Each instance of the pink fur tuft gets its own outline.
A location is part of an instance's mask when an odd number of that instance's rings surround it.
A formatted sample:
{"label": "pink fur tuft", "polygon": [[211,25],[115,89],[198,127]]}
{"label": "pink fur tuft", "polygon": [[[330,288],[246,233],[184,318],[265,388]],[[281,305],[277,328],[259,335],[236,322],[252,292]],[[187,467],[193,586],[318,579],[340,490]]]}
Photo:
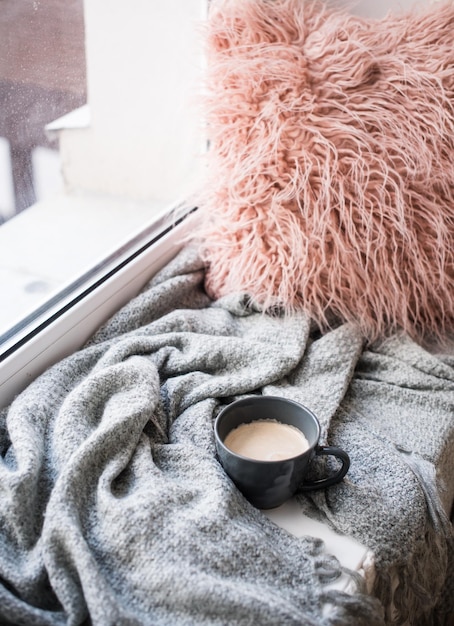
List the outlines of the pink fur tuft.
{"label": "pink fur tuft", "polygon": [[454,5],[437,3],[424,10],[370,21],[312,0],[220,0],[213,2],[208,25],[208,91],[205,103],[211,146],[208,157],[208,181],[198,201],[203,219],[195,237],[203,241],[203,252],[208,263],[207,288],[214,297],[241,290],[266,307],[279,303],[290,310],[303,308],[324,328],[331,316],[358,324],[370,340],[401,327],[413,337],[428,333],[439,337],[454,327]]}

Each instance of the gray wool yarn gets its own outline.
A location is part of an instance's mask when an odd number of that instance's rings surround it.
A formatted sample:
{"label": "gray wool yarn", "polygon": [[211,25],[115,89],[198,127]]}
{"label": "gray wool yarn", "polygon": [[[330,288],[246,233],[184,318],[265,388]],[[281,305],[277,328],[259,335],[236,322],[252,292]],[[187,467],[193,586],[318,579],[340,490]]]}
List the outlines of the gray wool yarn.
{"label": "gray wool yarn", "polygon": [[[421,350],[404,337],[396,336],[378,346],[366,348],[354,327],[344,326],[317,338],[305,316],[264,315],[241,294],[212,303],[203,290],[204,269],[194,249],[187,248],[159,273],[142,292],[108,321],[83,348],[46,371],[0,413],[0,623],[29,626],[86,625],[315,625],[379,625],[390,621],[389,604],[403,621],[415,616],[430,620],[437,609],[440,622],[451,611],[442,592],[446,583],[451,532],[443,507],[452,500],[452,444],[454,381],[452,364]],[[342,569],[335,558],[324,553],[319,539],[294,537],[278,527],[245,500],[224,473],[216,458],[212,425],[218,410],[233,398],[249,393],[280,394],[305,403],[319,415],[325,440],[344,446],[352,457],[352,468],[343,483],[300,500],[339,530],[355,536],[374,551],[378,571],[374,598],[360,589],[351,594],[325,589],[325,584],[340,575]],[[439,484],[444,481],[446,490],[440,498]]]}

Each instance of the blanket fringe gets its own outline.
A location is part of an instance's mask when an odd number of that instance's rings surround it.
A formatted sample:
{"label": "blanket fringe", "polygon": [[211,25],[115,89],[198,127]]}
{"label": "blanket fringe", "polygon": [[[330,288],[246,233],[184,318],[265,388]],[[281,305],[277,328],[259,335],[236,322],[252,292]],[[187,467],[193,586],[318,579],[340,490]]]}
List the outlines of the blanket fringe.
{"label": "blanket fringe", "polygon": [[436,472],[433,465],[418,455],[399,448],[405,460],[416,476],[425,495],[428,514],[426,532],[417,544],[410,560],[404,565],[378,572],[375,581],[373,592],[380,600],[386,608],[386,622],[393,625],[414,624],[416,618],[418,626],[452,626],[453,612],[452,601],[445,596],[450,593],[447,588],[448,572],[448,560],[453,558],[454,537],[451,523],[442,505],[437,488]]}
{"label": "blanket fringe", "polygon": [[354,615],[355,622],[355,626],[384,626],[382,609],[376,599],[372,597],[352,595],[345,594],[340,603],[339,600],[339,593],[331,590],[322,595],[321,599],[324,604],[323,612],[323,616],[329,624],[336,624],[336,626],[352,626],[352,615]]}

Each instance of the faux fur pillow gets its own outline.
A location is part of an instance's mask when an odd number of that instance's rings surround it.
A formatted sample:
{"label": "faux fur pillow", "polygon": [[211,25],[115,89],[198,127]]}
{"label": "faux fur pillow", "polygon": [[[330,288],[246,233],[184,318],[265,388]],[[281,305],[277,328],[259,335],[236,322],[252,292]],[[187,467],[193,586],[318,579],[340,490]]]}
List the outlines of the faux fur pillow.
{"label": "faux fur pillow", "polygon": [[332,316],[357,323],[370,339],[400,327],[414,336],[429,332],[439,336],[454,326],[454,5],[437,3],[422,11],[370,21],[312,0],[214,0],[208,23],[208,85],[206,107],[210,143],[207,185],[199,204],[203,220],[198,232],[209,267],[207,289],[214,297],[243,289],[264,306],[279,304],[308,311],[324,327]]}

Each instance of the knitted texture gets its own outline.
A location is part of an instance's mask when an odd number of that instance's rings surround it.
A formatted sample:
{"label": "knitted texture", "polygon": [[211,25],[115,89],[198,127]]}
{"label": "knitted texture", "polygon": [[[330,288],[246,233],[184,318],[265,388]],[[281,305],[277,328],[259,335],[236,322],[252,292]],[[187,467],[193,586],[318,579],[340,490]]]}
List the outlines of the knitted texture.
{"label": "knitted texture", "polygon": [[278,303],[289,310],[302,309],[326,329],[334,318],[355,323],[370,340],[402,328],[413,337],[431,334],[440,337],[454,325],[454,4],[434,3],[427,8],[372,21],[312,0],[215,0],[211,6],[206,38],[208,65],[204,104],[209,140],[207,179],[196,200],[201,212],[201,226],[194,236],[199,239],[208,265],[207,288],[214,298],[241,289],[265,307]]}
{"label": "knitted texture", "polygon": [[[365,351],[360,333],[350,324],[321,336],[313,334],[307,316],[268,316],[246,304],[242,293],[212,303],[203,290],[204,266],[189,248],[172,261],[144,290],[99,330],[86,347],[45,372],[0,413],[0,624],[60,626],[65,624],[187,626],[251,625],[376,626],[384,624],[383,612],[397,611],[397,623],[429,624],[438,609],[441,621],[452,613],[452,595],[439,604],[447,577],[451,531],[443,510],[453,501],[454,361],[429,354],[400,334]],[[323,551],[319,539],[293,537],[248,503],[225,474],[216,457],[212,421],[222,407],[236,397],[252,393],[275,394],[301,401],[317,413],[322,425],[322,442],[342,446],[351,454],[352,466],[345,480],[323,492],[301,496],[301,506],[316,506],[319,516],[339,530],[348,532],[374,551],[376,569],[375,599],[358,590],[351,595],[325,587],[343,572],[337,560]],[[314,464],[314,473],[324,470]]]}

